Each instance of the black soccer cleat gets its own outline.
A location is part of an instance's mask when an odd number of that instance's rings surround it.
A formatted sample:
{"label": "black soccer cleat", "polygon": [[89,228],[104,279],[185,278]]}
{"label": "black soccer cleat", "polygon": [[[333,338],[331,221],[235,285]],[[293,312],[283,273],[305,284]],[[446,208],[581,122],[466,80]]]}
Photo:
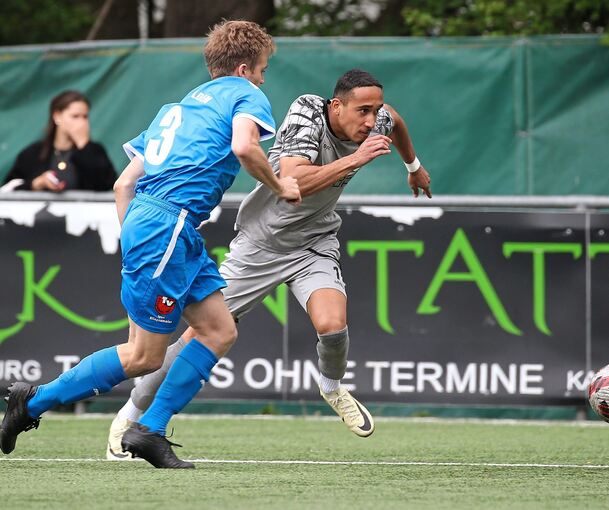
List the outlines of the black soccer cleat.
{"label": "black soccer cleat", "polygon": [[7,408],[0,429],[0,448],[4,454],[9,454],[14,450],[18,434],[39,426],[40,418],[35,419],[30,417],[27,411],[27,402],[33,397],[36,392],[36,387],[26,383],[20,382],[15,382],[8,389],[8,396],[4,398],[7,403]]}
{"label": "black soccer cleat", "polygon": [[172,446],[176,446],[181,447],[181,445],[170,442],[166,437],[154,432],[150,432],[147,427],[138,423],[133,423],[123,436],[121,444],[123,450],[132,453],[134,457],[138,457],[144,459],[157,468],[180,469],[195,468],[194,464],[179,459],[172,450]]}

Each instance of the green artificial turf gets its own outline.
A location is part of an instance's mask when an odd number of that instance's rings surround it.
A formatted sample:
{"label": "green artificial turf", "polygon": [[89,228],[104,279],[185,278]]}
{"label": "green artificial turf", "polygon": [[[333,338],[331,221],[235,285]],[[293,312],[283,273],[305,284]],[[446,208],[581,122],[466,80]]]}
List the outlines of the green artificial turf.
{"label": "green artificial turf", "polygon": [[[609,427],[569,424],[560,422],[532,423],[402,420],[378,420],[376,434],[364,440],[353,435],[338,420],[230,418],[203,417],[174,420],[175,434],[172,440],[185,445],[176,450],[181,459],[198,459],[195,470],[158,470],[143,462],[103,462],[110,418],[55,417],[43,418],[40,429],[21,434],[14,453],[0,458],[0,508],[8,510],[35,508],[55,509],[77,508],[92,509],[155,508],[171,509],[196,508],[235,509],[371,508],[478,509],[607,508],[601,489],[609,476],[609,467],[584,468],[579,466],[608,466]],[[543,464],[549,466],[527,466],[523,464]]]}

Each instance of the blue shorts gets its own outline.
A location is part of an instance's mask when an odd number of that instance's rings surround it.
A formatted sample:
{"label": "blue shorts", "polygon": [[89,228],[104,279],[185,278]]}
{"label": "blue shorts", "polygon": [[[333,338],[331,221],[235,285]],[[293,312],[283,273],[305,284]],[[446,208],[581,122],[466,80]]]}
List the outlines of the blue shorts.
{"label": "blue shorts", "polygon": [[121,298],[130,318],[139,326],[148,331],[158,333],[171,333],[177,328],[184,308],[192,303],[201,301],[219,289],[226,287],[226,283],[220,275],[216,264],[207,254],[203,240],[196,229],[199,223],[188,211],[147,195],[138,193],[129,206],[121,229],[122,272]]}

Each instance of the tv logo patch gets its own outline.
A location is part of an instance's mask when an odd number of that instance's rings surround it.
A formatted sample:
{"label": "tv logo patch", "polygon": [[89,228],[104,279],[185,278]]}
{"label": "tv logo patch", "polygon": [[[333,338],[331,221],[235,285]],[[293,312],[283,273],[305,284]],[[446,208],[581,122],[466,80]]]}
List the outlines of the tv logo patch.
{"label": "tv logo patch", "polygon": [[175,309],[176,299],[171,297],[158,295],[156,299],[155,306],[156,311],[161,315],[168,315]]}

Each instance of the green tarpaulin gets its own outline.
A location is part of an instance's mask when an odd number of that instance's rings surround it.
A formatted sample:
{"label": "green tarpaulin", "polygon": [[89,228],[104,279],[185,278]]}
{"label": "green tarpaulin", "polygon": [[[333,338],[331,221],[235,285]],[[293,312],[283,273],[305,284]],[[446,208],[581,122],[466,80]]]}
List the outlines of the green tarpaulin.
{"label": "green tarpaulin", "polygon": [[[293,99],[304,92],[330,96],[337,77],[354,66],[374,73],[384,84],[386,101],[397,109],[406,119],[420,159],[432,175],[434,192],[445,194],[515,195],[609,194],[609,47],[603,46],[598,36],[547,36],[530,38],[279,38],[263,87],[272,104],[278,125]],[[85,43],[62,45],[0,48],[0,177],[4,178],[20,148],[42,136],[50,98],[66,88],[77,88],[92,99],[92,137],[106,146],[119,172],[127,162],[120,145],[145,129],[163,103],[178,101],[191,89],[209,78],[202,62],[200,39]],[[346,193],[408,194],[404,169],[396,153],[373,162],[348,185]],[[252,188],[252,181],[243,171],[230,191],[245,192]]]}

